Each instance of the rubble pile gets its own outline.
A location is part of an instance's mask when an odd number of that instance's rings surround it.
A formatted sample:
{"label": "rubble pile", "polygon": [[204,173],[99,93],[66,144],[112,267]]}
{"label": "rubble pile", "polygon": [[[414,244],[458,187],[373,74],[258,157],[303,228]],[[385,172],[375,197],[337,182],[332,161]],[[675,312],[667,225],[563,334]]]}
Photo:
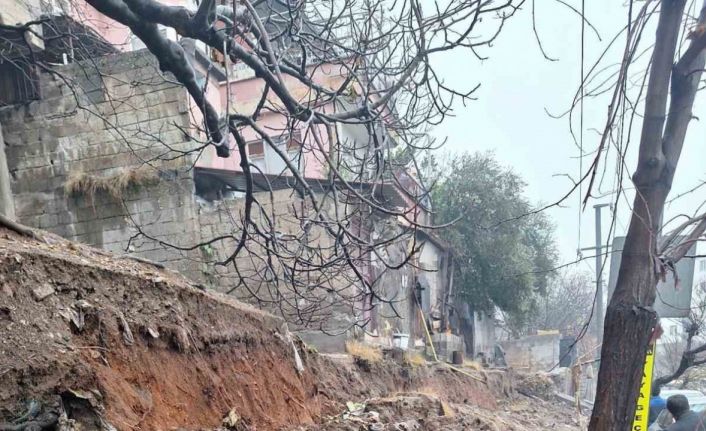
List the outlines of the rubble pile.
{"label": "rubble pile", "polygon": [[[138,260],[115,256],[42,232],[44,242],[0,228],[0,430],[57,429],[63,431],[118,430],[274,430],[298,428],[310,430],[507,430],[524,428],[505,427],[498,419],[513,393],[507,372],[467,369],[463,373],[441,366],[413,366],[384,361],[361,366],[354,361],[339,363],[307,348],[290,333],[283,321],[223,295],[201,289],[177,274]],[[524,419],[525,410],[508,414],[516,421],[536,422],[532,412]],[[359,404],[350,400],[368,400]]]}
{"label": "rubble pile", "polygon": [[542,430],[575,431],[580,429],[585,419],[565,407],[555,405],[521,396],[512,400],[508,400],[496,409],[487,409],[469,404],[447,404],[435,395],[419,393],[404,393],[390,397],[370,399],[363,403],[348,403],[348,408],[344,413],[328,419],[324,424],[306,427],[294,428],[298,431],[529,431]]}
{"label": "rubble pile", "polygon": [[514,382],[516,391],[526,396],[533,397],[538,397],[544,400],[554,399],[553,398],[556,391],[556,386],[554,381],[548,373],[538,372],[525,373],[521,372],[515,374]]}

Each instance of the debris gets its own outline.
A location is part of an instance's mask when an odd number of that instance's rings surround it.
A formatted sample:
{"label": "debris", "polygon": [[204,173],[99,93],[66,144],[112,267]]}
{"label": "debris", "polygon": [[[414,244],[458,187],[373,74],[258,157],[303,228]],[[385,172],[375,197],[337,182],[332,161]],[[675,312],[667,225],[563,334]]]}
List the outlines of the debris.
{"label": "debris", "polygon": [[83,329],[84,325],[84,317],[82,311],[78,311],[72,308],[68,308],[60,311],[59,313],[64,319],[73,324],[74,328],[79,332]]}
{"label": "debris", "polygon": [[[450,415],[444,401],[433,395],[417,393],[404,393],[391,397],[370,399],[363,403],[347,402],[347,411],[323,424],[298,429],[310,431],[450,431],[531,431],[549,429],[560,431],[579,431],[574,411],[565,406],[555,405],[539,400],[531,400],[521,396],[512,400],[507,400],[495,409],[489,410],[470,404],[454,404],[455,413]],[[348,412],[359,412],[360,405],[365,405],[365,412],[354,415]]]}
{"label": "debris", "polygon": [[122,330],[122,334],[123,340],[126,345],[132,345],[134,342],[134,338],[127,321],[123,313],[118,311],[118,317],[120,321],[120,325]]}
{"label": "debris", "polygon": [[0,214],[0,225],[9,229],[17,233],[34,239],[42,242],[46,243],[46,240],[40,236],[33,230],[28,227],[18,223],[5,216],[2,214]]}
{"label": "debris", "polygon": [[297,372],[301,373],[305,370],[304,369],[303,363],[295,344],[293,340],[290,339],[291,344],[293,348],[295,363],[295,367],[297,371]]}
{"label": "debris", "polygon": [[236,427],[240,421],[241,419],[234,408],[232,408],[224,418],[222,422],[223,426],[224,426],[231,429]]}
{"label": "debris", "polygon": [[41,410],[41,406],[38,402],[34,400],[29,400],[27,408],[27,412],[19,418],[14,421],[16,423],[27,422],[25,421],[31,420],[37,417]]}
{"label": "debris", "polygon": [[293,349],[295,364],[295,368],[300,375],[304,370],[303,362],[300,355],[292,335],[289,331],[286,322],[285,322],[282,328],[282,332],[284,333],[284,337],[285,341],[291,344]]}
{"label": "debris", "polygon": [[54,289],[51,285],[47,284],[42,284],[31,291],[36,301],[41,301],[45,299],[55,293]]}
{"label": "debris", "polygon": [[420,429],[421,427],[418,421],[414,420],[406,420],[408,421],[401,422],[394,424],[392,429],[396,431],[415,431]]}
{"label": "debris", "polygon": [[366,406],[364,403],[356,403],[348,401],[346,404],[347,410],[347,412],[343,414],[345,415],[343,416],[358,416],[362,414],[365,410]]}
{"label": "debris", "polygon": [[76,302],[75,306],[81,310],[85,310],[93,307],[91,303],[85,300],[80,300]]}
{"label": "debris", "polygon": [[516,391],[524,395],[531,397],[537,397],[546,400],[553,398],[555,391],[555,386],[550,376],[545,373],[538,372],[534,373],[517,373]]}
{"label": "debris", "polygon": [[126,259],[132,260],[137,262],[149,265],[151,265],[160,269],[164,269],[166,267],[161,263],[155,262],[147,259],[132,255],[126,254],[119,257]]}

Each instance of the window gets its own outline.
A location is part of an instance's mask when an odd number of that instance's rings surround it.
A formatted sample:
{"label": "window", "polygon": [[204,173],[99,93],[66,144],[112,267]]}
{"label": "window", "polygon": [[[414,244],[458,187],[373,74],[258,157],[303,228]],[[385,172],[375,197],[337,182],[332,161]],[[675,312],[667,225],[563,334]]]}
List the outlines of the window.
{"label": "window", "polygon": [[263,173],[267,173],[264,154],[264,143],[261,141],[254,141],[247,144],[248,154],[250,158],[251,163],[255,165]]}
{"label": "window", "polygon": [[699,264],[699,268],[701,272],[706,272],[706,260],[700,260]]}
{"label": "window", "polygon": [[[132,51],[136,51],[139,50],[147,48],[144,43],[140,38],[133,34],[131,34],[130,40]],[[162,36],[171,40],[176,40],[176,35],[175,30],[159,25],[159,31]]]}
{"label": "window", "polygon": [[[287,166],[285,162],[275,150],[270,145],[258,140],[247,143],[248,153],[252,164],[256,165],[263,173],[270,174],[286,174]],[[301,134],[299,130],[295,130],[291,135],[287,133],[277,138],[272,138],[272,141],[279,151],[288,155],[290,161],[299,166],[299,157],[301,153]]]}
{"label": "window", "polygon": [[261,141],[256,141],[248,143],[248,152],[249,156],[253,158],[258,157],[264,157],[264,143]]}
{"label": "window", "polygon": [[677,336],[677,327],[675,326],[671,326],[670,329],[670,336],[675,337]]}

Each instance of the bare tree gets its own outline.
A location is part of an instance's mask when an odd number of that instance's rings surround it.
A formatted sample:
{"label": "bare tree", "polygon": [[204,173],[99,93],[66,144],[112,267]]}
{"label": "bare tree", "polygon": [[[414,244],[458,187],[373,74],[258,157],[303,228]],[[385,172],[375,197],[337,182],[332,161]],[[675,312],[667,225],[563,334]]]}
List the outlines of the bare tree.
{"label": "bare tree", "polygon": [[[469,101],[477,85],[461,90],[447,87],[437,76],[432,60],[436,54],[455,49],[480,58],[524,1],[455,0],[423,7],[419,0],[327,1],[246,0],[221,2],[203,0],[194,8],[174,6],[155,0],[87,0],[89,7],[79,0],[64,2],[66,16],[99,14],[128,28],[157,60],[165,81],[184,86],[193,102],[193,130],[181,130],[189,135],[189,148],[180,148],[142,129],[142,149],[151,142],[164,150],[145,160],[146,164],[183,157],[190,165],[212,146],[220,157],[236,157],[246,180],[242,207],[228,214],[230,222],[223,233],[198,244],[165,243],[137,225],[138,235],[184,252],[217,245],[230,251],[216,263],[236,274],[231,290],[240,289],[303,324],[317,324],[335,304],[392,304],[401,299],[386,296],[377,283],[381,274],[368,271],[372,261],[390,272],[411,263],[418,247],[413,238],[418,229],[433,228],[421,210],[428,188],[416,177],[416,155],[435,146],[425,138],[425,127],[442,120],[456,100]],[[43,16],[35,20],[15,25],[2,25],[3,43],[13,49],[5,58],[27,73],[51,73],[79,92],[74,82],[53,64],[61,60],[39,52],[28,43],[29,38],[41,38],[46,46],[60,44],[71,47],[71,60],[87,69],[94,68],[97,56],[117,50],[89,28],[77,31],[54,16]],[[248,145],[255,137],[278,155],[285,169],[264,181],[285,177],[299,194],[301,203],[290,207],[299,231],[283,232],[275,207],[274,185],[257,183],[254,178],[264,173],[252,160]],[[244,67],[264,83],[258,100],[248,111],[229,93],[225,111],[209,100],[208,75],[221,71],[230,92],[232,64]],[[326,178],[308,179],[298,160],[314,152],[327,173]],[[190,40],[213,54],[208,65],[197,64],[184,43]],[[339,127],[357,127],[364,142],[351,143],[338,138]],[[77,109],[111,120],[77,95]],[[397,220],[396,228],[372,234],[382,217]],[[281,139],[299,142],[296,161],[280,145]],[[388,259],[387,247],[401,247],[406,251],[402,258]],[[261,121],[266,114],[280,119],[279,126],[263,125]],[[401,190],[405,204],[389,199],[390,189]],[[134,141],[114,125],[121,139],[134,147]],[[161,29],[173,30],[182,41],[171,40]],[[116,106],[125,101],[116,95],[110,99]],[[368,324],[366,320],[353,322],[360,327]]]}
{"label": "bare tree", "polygon": [[549,330],[553,329],[558,330],[564,335],[579,336],[584,326],[590,317],[594,296],[591,276],[583,272],[575,271],[564,271],[552,280],[546,296],[539,301],[536,323],[538,329]]}
{"label": "bare tree", "polygon": [[592,277],[586,273],[573,269],[566,269],[556,273],[549,281],[545,293],[536,295],[528,306],[529,309],[527,313],[530,317],[520,318],[514,318],[512,314],[502,312],[501,328],[507,335],[509,339],[535,334],[539,330],[556,330],[567,336],[581,337],[583,330],[590,318],[594,297]]}
{"label": "bare tree", "polygon": [[[686,0],[664,0],[660,2],[629,2],[623,57],[617,73],[610,80],[613,84],[607,119],[594,160],[585,177],[590,180],[586,200],[590,198],[602,158],[611,146],[618,149],[619,173],[621,180],[625,154],[636,115],[642,117],[642,124],[637,167],[632,178],[635,189],[632,213],[615,290],[607,308],[596,399],[589,430],[609,430],[628,429],[633,420],[644,360],[656,321],[656,316],[652,306],[655,300],[657,283],[702,235],[706,226],[706,214],[692,216],[659,242],[661,219],[683,147],[704,65],[706,9],[702,7],[696,18],[688,11],[699,7],[693,3],[688,10]],[[641,72],[639,80],[633,80],[632,70],[641,58],[643,33],[654,16],[658,19],[648,76]],[[584,80],[579,98],[607,92],[601,84],[592,89],[583,87],[599,74],[595,66]],[[638,115],[637,108],[644,110]]]}

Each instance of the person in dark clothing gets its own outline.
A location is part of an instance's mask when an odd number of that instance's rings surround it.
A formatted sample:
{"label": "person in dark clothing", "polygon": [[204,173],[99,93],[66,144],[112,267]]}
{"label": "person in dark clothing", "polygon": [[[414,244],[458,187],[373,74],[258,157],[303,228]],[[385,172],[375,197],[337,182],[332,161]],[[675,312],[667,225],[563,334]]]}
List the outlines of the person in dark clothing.
{"label": "person in dark clothing", "polygon": [[690,431],[703,430],[702,425],[702,419],[700,415],[690,410],[690,406],[687,398],[683,395],[673,395],[668,398],[666,406],[667,410],[671,413],[675,420],[676,421],[665,430],[668,431]]}
{"label": "person in dark clothing", "polygon": [[661,388],[655,385],[652,389],[651,399],[649,403],[649,407],[648,426],[655,422],[656,419],[666,406],[666,400],[660,396]]}

